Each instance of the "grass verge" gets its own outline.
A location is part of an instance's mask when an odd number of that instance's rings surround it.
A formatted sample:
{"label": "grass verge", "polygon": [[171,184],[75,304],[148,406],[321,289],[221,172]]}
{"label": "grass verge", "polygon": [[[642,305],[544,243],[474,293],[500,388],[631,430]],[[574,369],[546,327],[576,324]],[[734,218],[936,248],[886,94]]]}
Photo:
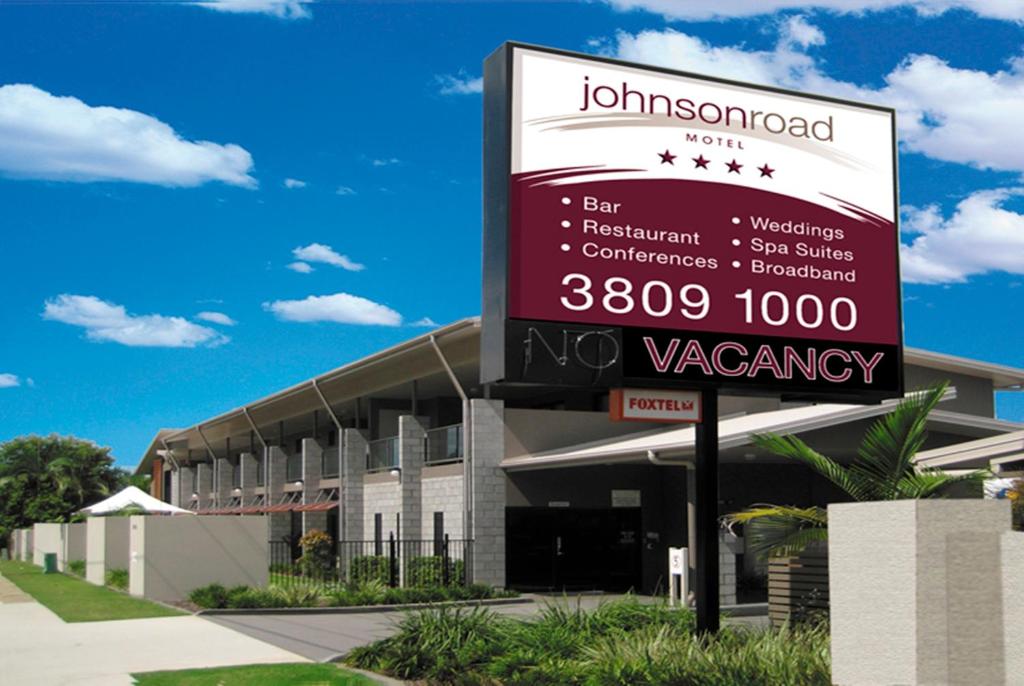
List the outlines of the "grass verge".
{"label": "grass verge", "polygon": [[139,686],[262,686],[271,684],[276,686],[372,686],[374,682],[361,675],[355,674],[331,664],[316,664],[299,663],[293,664],[262,665],[141,673],[132,675]]}
{"label": "grass verge", "polygon": [[0,573],[23,591],[67,622],[83,622],[175,616],[182,613],[167,607],[129,596],[104,587],[96,586],[78,578],[62,574],[43,575],[42,569],[30,563],[17,561],[2,561],[0,565]]}

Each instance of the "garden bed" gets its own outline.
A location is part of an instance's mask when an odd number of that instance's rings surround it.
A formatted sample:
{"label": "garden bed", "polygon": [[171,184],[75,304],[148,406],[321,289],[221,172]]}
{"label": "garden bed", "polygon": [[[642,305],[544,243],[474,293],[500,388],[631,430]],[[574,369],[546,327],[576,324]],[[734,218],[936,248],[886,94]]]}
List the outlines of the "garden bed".
{"label": "garden bed", "polygon": [[536,618],[524,620],[500,615],[485,608],[436,608],[406,615],[394,636],[354,650],[343,659],[346,664],[397,678],[442,685],[475,686],[638,686],[652,684],[663,686],[777,686],[781,685],[826,686],[831,683],[828,628],[820,626],[775,630],[726,626],[714,637],[697,636],[693,612],[661,605],[646,605],[631,597],[605,604],[590,612],[552,604]]}

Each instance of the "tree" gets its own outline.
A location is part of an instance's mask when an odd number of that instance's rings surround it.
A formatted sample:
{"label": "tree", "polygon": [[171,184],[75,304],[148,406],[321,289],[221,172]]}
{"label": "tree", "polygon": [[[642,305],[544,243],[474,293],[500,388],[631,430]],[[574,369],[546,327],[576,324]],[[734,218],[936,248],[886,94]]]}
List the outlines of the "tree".
{"label": "tree", "polygon": [[13,530],[41,521],[69,521],[76,511],[116,491],[127,481],[124,471],[114,467],[114,459],[110,455],[110,449],[76,437],[52,435],[46,437],[34,435],[19,437],[0,444],[0,541],[5,541]]}
{"label": "tree", "polygon": [[[926,426],[928,416],[945,394],[948,383],[941,383],[926,390],[912,394],[900,402],[894,410],[878,419],[867,431],[851,464],[847,467],[817,452],[793,435],[764,434],[753,437],[754,445],[776,455],[804,464],[836,485],[855,501],[873,501],[933,498],[946,496],[952,487],[962,484],[979,484],[990,475],[987,471],[976,471],[960,475],[950,475],[939,470],[915,465],[914,458],[927,438]],[[819,507],[798,507],[774,505],[758,505],[725,517],[728,524],[743,524],[753,552],[761,554],[780,555],[797,554],[813,542],[827,540],[827,509]]]}

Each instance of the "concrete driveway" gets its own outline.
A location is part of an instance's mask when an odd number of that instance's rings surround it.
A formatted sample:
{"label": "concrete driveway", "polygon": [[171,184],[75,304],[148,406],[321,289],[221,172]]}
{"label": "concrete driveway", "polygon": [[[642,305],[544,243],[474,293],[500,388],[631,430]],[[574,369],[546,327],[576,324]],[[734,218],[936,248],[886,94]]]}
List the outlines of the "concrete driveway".
{"label": "concrete driveway", "polygon": [[46,608],[18,591],[7,580],[0,577],[0,684],[44,686],[55,685],[128,686],[132,684],[131,673],[139,672],[264,663],[301,662],[308,661],[303,656],[194,616],[187,616],[95,622],[66,623]]}

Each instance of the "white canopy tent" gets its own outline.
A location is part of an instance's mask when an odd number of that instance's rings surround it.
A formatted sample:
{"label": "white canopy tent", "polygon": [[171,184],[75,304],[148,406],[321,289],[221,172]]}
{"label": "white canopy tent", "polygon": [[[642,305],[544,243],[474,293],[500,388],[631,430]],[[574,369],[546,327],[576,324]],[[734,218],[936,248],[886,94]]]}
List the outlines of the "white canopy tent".
{"label": "white canopy tent", "polygon": [[79,512],[86,515],[100,516],[113,514],[130,507],[139,508],[149,514],[193,514],[188,510],[183,509],[157,499],[134,486],[129,486],[121,491],[93,505],[83,508]]}

